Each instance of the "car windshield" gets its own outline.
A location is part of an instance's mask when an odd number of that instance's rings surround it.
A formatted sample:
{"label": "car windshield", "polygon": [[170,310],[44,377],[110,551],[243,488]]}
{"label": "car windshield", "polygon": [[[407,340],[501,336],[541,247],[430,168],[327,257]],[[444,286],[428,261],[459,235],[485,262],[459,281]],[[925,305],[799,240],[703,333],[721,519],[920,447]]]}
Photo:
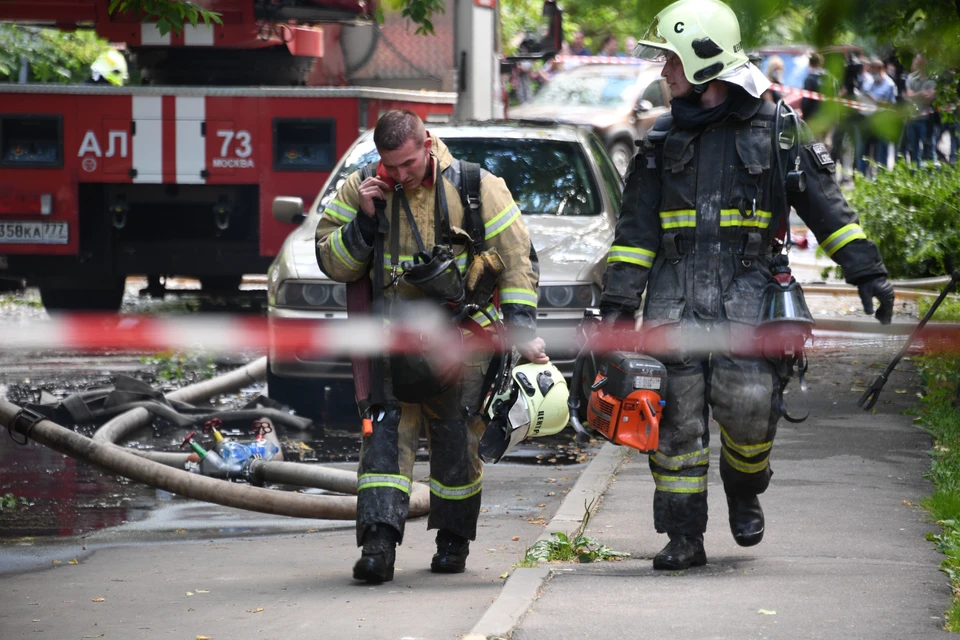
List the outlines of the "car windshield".
{"label": "car windshield", "polygon": [[531,99],[533,104],[551,105],[604,107],[608,108],[620,106],[625,102],[631,100],[632,93],[637,83],[637,74],[629,67],[625,65],[622,69],[606,70],[588,73],[584,72],[558,73]]}
{"label": "car windshield", "polygon": [[[578,142],[519,138],[468,138],[442,137],[454,157],[478,163],[492,173],[504,179],[521,211],[526,214],[571,215],[595,215],[601,213],[602,203],[584,148]],[[356,147],[340,168],[328,191],[321,200],[316,213],[321,213],[326,204],[343,184],[348,176],[371,162],[377,161],[379,156],[370,139]]]}

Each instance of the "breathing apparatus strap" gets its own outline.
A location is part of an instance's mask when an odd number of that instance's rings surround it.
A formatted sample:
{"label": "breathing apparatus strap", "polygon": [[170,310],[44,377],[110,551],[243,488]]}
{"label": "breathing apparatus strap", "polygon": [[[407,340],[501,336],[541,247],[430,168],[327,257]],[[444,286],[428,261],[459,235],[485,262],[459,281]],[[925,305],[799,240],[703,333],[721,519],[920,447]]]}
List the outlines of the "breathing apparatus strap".
{"label": "breathing apparatus strap", "polygon": [[479,164],[459,160],[460,164],[462,187],[462,195],[465,201],[465,215],[467,230],[473,242],[474,254],[478,255],[484,250],[485,228],[483,223],[481,211],[480,190],[481,172]]}

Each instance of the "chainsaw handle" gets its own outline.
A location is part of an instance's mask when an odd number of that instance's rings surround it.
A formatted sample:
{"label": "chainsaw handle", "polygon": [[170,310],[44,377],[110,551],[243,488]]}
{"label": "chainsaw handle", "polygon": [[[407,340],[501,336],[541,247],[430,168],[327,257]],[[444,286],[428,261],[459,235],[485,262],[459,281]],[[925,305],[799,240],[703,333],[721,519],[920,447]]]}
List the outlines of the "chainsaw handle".
{"label": "chainsaw handle", "polygon": [[643,402],[640,406],[644,418],[648,423],[652,429],[659,429],[659,418],[656,411],[650,402],[648,398],[644,398]]}

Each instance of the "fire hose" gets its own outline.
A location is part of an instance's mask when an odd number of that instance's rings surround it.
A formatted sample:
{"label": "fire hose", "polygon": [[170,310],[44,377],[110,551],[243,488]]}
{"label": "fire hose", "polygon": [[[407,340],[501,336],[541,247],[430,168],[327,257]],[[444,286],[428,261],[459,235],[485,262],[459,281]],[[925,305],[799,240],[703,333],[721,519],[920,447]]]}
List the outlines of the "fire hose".
{"label": "fire hose", "polygon": [[[26,444],[31,440],[106,471],[189,498],[256,512],[293,517],[338,520],[351,520],[356,518],[356,496],[316,495],[272,490],[246,484],[240,484],[188,472],[169,465],[181,464],[186,455],[151,453],[150,457],[115,444],[107,436],[121,438],[150,421],[150,414],[141,407],[115,418],[110,429],[98,438],[88,438],[43,417],[4,400],[0,400],[0,425],[6,426],[12,438],[19,443]],[[261,482],[281,483],[355,494],[357,478],[353,471],[295,463],[252,460],[249,468],[252,478]],[[263,379],[266,371],[266,358],[261,358],[245,366],[218,377],[183,388],[168,395],[169,399],[184,401],[204,399],[231,391]],[[429,511],[430,490],[421,483],[415,483],[410,498],[410,517],[420,517]]]}

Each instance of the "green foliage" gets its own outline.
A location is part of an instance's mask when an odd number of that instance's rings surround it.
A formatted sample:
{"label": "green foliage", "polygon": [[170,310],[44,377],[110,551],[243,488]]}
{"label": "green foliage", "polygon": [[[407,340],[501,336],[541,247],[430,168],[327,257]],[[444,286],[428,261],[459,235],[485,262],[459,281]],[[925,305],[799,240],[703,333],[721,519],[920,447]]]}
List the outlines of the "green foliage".
{"label": "green foliage", "polygon": [[0,307],[7,305],[17,307],[43,308],[43,304],[39,297],[27,297],[20,293],[12,293],[0,295]]}
{"label": "green foliage", "polygon": [[[960,322],[960,296],[956,295],[950,295],[943,301],[937,309],[931,321],[942,322]],[[936,299],[931,297],[918,300],[918,312],[922,318],[925,315]]]}
{"label": "green foliage", "polygon": [[154,366],[157,379],[165,381],[181,381],[187,378],[209,378],[213,376],[215,367],[214,363],[208,355],[201,353],[184,354],[176,351],[160,352],[156,355],[141,358],[141,364]]}
{"label": "green foliage", "polygon": [[916,359],[925,386],[925,395],[921,401],[920,414],[914,421],[918,426],[932,435],[934,444],[931,454],[931,468],[927,477],[934,483],[935,493],[922,501],[922,506],[928,510],[941,529],[940,533],[928,535],[928,539],[937,543],[937,550],[946,555],[940,567],[950,578],[953,603],[946,615],[947,619],[946,630],[960,633],[960,411],[953,406],[960,369],[960,355],[943,356],[924,356]]}
{"label": "green foliage", "polygon": [[555,532],[549,540],[536,542],[527,552],[522,566],[534,566],[538,563],[545,562],[573,562],[588,563],[600,560],[609,560],[624,557],[629,557],[629,553],[618,552],[600,543],[592,537],[585,536],[584,532],[589,521],[594,503],[585,506],[585,515],[579,527],[571,537],[561,532]]}
{"label": "green foliage", "polygon": [[945,165],[938,169],[918,169],[913,165],[900,160],[892,171],[879,171],[874,181],[858,179],[850,199],[850,204],[858,213],[867,236],[877,244],[892,278],[917,278],[948,274],[960,266],[960,226],[956,223],[960,212],[960,173],[955,166]]}
{"label": "green foliage", "polygon": [[101,53],[109,48],[109,44],[90,30],[79,30],[72,32],[63,32],[53,29],[43,29],[12,24],[0,24],[0,82],[17,82],[23,59],[29,62],[29,82],[72,83],[80,82],[88,77],[90,65]]}
{"label": "green foliage", "polygon": [[158,30],[162,36],[170,32],[180,33],[187,22],[196,27],[201,20],[208,25],[212,23],[222,24],[221,13],[204,9],[191,2],[174,0],[110,0],[108,11],[112,14],[118,12],[140,13],[141,22],[155,22]]}
{"label": "green foliage", "polygon": [[22,497],[18,498],[13,493],[6,493],[0,497],[0,513],[7,512],[12,512],[26,506],[29,504],[27,499]]}

